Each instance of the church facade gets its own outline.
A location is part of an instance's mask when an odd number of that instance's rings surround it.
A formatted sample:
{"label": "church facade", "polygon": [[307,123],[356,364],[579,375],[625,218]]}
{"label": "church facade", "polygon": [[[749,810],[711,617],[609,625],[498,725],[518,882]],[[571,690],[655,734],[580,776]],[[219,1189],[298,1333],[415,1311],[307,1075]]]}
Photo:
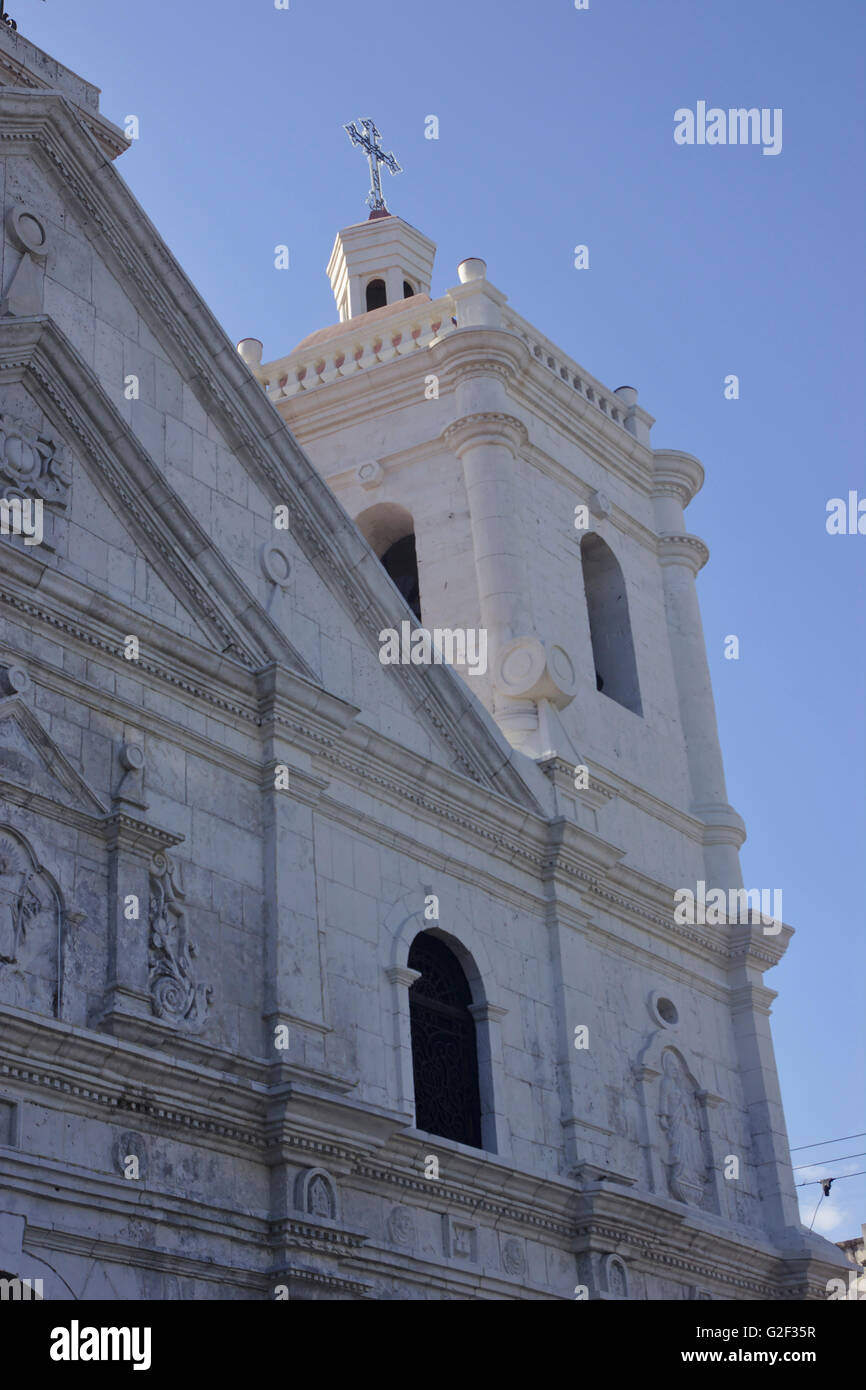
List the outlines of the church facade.
{"label": "church facade", "polygon": [[[48,1299],[820,1299],[845,1258],[800,1226],[769,1027],[771,992],[763,982],[792,932],[753,913],[719,923],[675,919],[677,889],[739,890],[742,823],[727,799],[694,578],[708,554],[682,517],[703,476],[694,457],[651,447],[651,419],[629,387],[610,392],[515,313],[477,259],[463,263],[454,288],[432,299],[433,243],[398,217],[379,215],[339,233],[329,267],[340,321],[269,363],[251,339],[235,350],[114,169],[127,141],[99,110],[98,91],[17,35],[0,30],[3,237],[0,288],[0,1279],[37,1282]],[[388,634],[409,635],[409,657],[387,658]]]}

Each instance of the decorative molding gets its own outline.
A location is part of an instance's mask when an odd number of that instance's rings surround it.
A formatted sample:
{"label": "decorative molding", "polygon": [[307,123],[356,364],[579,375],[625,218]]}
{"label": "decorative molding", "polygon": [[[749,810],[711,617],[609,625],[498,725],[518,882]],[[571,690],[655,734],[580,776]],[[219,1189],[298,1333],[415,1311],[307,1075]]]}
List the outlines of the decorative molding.
{"label": "decorative molding", "polygon": [[188,935],[183,891],[178,867],[168,854],[153,855],[150,871],[149,935],[149,986],[153,1012],[159,1019],[198,1030],[206,1024],[213,988],[197,981],[193,963],[197,948]]}
{"label": "decorative molding", "polygon": [[268,1142],[263,1132],[258,1132],[218,1120],[206,1118],[204,1114],[173,1107],[159,1098],[145,1100],[125,1094],[112,1094],[106,1090],[74,1080],[55,1069],[31,1067],[21,1064],[0,1062],[0,1076],[17,1083],[47,1088],[53,1092],[68,1095],[92,1105],[153,1120],[160,1128],[167,1127],[178,1132],[178,1138],[185,1131],[217,1136],[251,1149],[264,1150]]}
{"label": "decorative molding", "polygon": [[66,510],[69,502],[72,478],[72,461],[66,445],[40,433],[26,422],[4,413],[0,415],[0,488],[5,498],[30,495],[42,500],[46,505]]}
{"label": "decorative molding", "polygon": [[[463,1189],[448,1186],[440,1182],[436,1189],[437,1199],[457,1207],[463,1207],[473,1214],[483,1214],[491,1216],[494,1222],[504,1220],[567,1239],[573,1235],[573,1228],[569,1223],[492,1198],[476,1185],[467,1183]],[[383,1167],[363,1157],[355,1166],[354,1175],[385,1185],[396,1186],[404,1190],[418,1193],[425,1203],[430,1201],[430,1182],[409,1176],[404,1172]]]}
{"label": "decorative molding", "polygon": [[411,987],[417,980],[421,978],[421,972],[415,970],[410,968],[397,965],[393,965],[386,968],[385,973],[390,983],[407,987]]}
{"label": "decorative molding", "polygon": [[[592,1214],[577,1218],[576,1233],[580,1240],[596,1240],[626,1251],[631,1256],[638,1254],[642,1257],[648,1270],[660,1267],[696,1277],[702,1285],[712,1287],[713,1283],[750,1291],[758,1298],[774,1300],[779,1298],[780,1286],[765,1279],[727,1272],[718,1261],[713,1264],[670,1251],[662,1246],[659,1234],[644,1237],[632,1230],[612,1225]],[[725,1242],[733,1254],[742,1248],[731,1242]]]}
{"label": "decorative molding", "polygon": [[354,479],[364,490],[372,490],[381,486],[385,475],[382,467],[378,460],[372,459],[361,462],[354,470]]}
{"label": "decorative molding", "polygon": [[498,443],[503,444],[516,454],[528,441],[528,431],[522,420],[506,413],[489,411],[466,415],[450,423],[442,432],[441,439],[446,446],[460,457],[464,451],[474,446]]}
{"label": "decorative molding", "polygon": [[659,537],[657,543],[657,554],[661,566],[674,565],[682,565],[690,569],[695,576],[709,560],[709,549],[699,537],[688,534],[675,535],[665,534]]}
{"label": "decorative molding", "polygon": [[456,1259],[477,1265],[479,1257],[479,1230],[475,1223],[463,1220],[447,1212],[441,1216],[442,1226],[443,1253],[445,1258]]}

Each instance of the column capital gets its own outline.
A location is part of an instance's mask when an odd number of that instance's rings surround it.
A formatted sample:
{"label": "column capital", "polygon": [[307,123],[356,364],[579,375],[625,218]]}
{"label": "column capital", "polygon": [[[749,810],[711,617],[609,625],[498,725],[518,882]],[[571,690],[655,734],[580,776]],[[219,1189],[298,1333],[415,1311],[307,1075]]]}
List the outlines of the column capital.
{"label": "column capital", "polygon": [[657,538],[657,555],[662,566],[681,565],[689,568],[695,577],[709,559],[709,551],[704,541],[697,536],[686,533],[681,535],[666,534]]}
{"label": "column capital", "polygon": [[408,988],[421,978],[421,972],[407,967],[396,965],[387,968],[385,972],[388,979],[391,983],[405,986]]}
{"label": "column capital", "polygon": [[476,1022],[500,1023],[509,1011],[507,1007],[496,1005],[489,1002],[485,1002],[477,1004],[469,1005],[468,1010]]}
{"label": "column capital", "polygon": [[684,509],[704,484],[704,468],[695,457],[681,451],[669,450],[654,450],[653,455],[653,481],[652,494],[653,498],[667,494],[676,496]]}
{"label": "column capital", "polygon": [[528,442],[528,431],[521,420],[504,412],[488,411],[466,415],[456,420],[446,427],[442,434],[443,442],[459,457],[469,448],[480,445],[505,445],[514,454]]}

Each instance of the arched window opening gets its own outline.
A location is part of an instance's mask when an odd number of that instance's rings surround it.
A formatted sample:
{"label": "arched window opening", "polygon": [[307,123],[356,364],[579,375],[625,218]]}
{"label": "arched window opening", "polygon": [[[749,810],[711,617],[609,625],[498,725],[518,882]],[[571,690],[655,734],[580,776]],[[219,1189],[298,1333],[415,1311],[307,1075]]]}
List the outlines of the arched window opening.
{"label": "arched window opening", "polygon": [[413,533],[391,545],[381,558],[382,565],[420,622],[421,618],[420,595],[415,538]]}
{"label": "arched window opening", "polygon": [[413,517],[406,509],[395,503],[378,503],[359,514],[355,520],[359,529],[419,620],[421,620],[420,587]]}
{"label": "arched window opening", "polygon": [[416,293],[412,286],[409,282],[404,280],[403,285],[404,300],[406,298],[414,297],[415,293]]}
{"label": "arched window opening", "polygon": [[441,939],[424,931],[413,940],[408,959],[409,968],[421,972],[410,990],[410,1021],[415,1097],[416,1125],[417,1129],[478,1148],[482,1148],[476,1024],[468,1006],[472,1003],[468,981],[458,958]]}
{"label": "arched window opening", "polygon": [[596,534],[588,533],[581,544],[583,574],[597,689],[636,714],[642,715],[642,704],[624,578],[618,562],[610,547]]}
{"label": "arched window opening", "polygon": [[368,312],[377,309],[384,307],[387,303],[387,295],[385,281],[379,278],[371,280],[367,285],[366,290],[366,308]]}

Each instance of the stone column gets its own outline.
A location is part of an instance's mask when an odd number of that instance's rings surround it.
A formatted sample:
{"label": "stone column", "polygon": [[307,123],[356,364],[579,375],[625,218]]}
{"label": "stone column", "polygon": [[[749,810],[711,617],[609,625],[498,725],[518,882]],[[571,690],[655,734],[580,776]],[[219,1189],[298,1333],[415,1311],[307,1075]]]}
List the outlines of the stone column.
{"label": "stone column", "polygon": [[733,929],[736,966],[731,972],[731,1012],[745,1102],[748,1114],[763,1213],[771,1230],[776,1234],[789,1228],[799,1229],[799,1213],[770,1027],[770,1007],[776,993],[763,985],[761,974],[768,964],[766,957],[768,949],[781,955],[791,930],[783,928],[783,939],[768,948],[768,939],[757,926],[741,924]]}
{"label": "stone column", "polygon": [[386,975],[393,988],[392,999],[394,1030],[394,1050],[396,1087],[395,1096],[399,1110],[408,1116],[411,1123],[414,1119],[413,1108],[414,1087],[409,989],[421,977],[421,973],[407,966],[393,965],[386,969]]}
{"label": "stone column", "polygon": [[653,496],[658,537],[657,550],[662,572],[669,638],[692,791],[691,813],[705,823],[704,854],[707,886],[725,889],[743,886],[738,851],[745,838],[744,823],[728,801],[713,695],[695,578],[710,556],[705,543],[685,530],[684,508],[702,485],[704,469],[691,456],[674,452],[655,452]]}
{"label": "stone column", "polygon": [[455,393],[459,417],[444,431],[444,440],[462,462],[470,514],[481,615],[486,630],[494,717],[511,743],[534,757],[541,755],[538,703],[544,699],[561,709],[571,701],[577,688],[573,662],[562,645],[543,640],[534,632],[521,534],[517,474],[519,451],[528,439],[525,425],[507,410],[508,403],[499,364],[487,361],[463,369]]}
{"label": "stone column", "polygon": [[[488,651],[492,661],[507,641],[531,629],[526,592],[525,567],[518,527],[518,514],[515,479],[515,455],[528,436],[522,422],[501,410],[484,410],[464,414],[446,430],[446,441],[462,462],[470,513],[481,614],[488,633]],[[489,393],[482,388],[471,393],[482,400]]]}
{"label": "stone column", "polygon": [[[324,695],[275,665],[259,675],[259,700],[263,745],[262,814],[264,879],[265,981],[265,1053],[276,1069],[297,1065],[326,1071],[325,1040],[330,1031],[320,951],[314,831],[315,806],[329,781],[315,774],[310,753],[295,730],[303,722],[319,728],[324,742],[347,725],[358,711],[341,701]],[[282,1025],[288,1030],[287,1046],[276,1045],[287,1040],[275,1030]]]}

